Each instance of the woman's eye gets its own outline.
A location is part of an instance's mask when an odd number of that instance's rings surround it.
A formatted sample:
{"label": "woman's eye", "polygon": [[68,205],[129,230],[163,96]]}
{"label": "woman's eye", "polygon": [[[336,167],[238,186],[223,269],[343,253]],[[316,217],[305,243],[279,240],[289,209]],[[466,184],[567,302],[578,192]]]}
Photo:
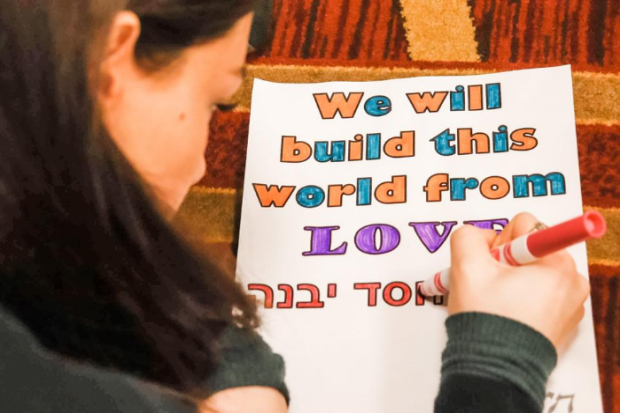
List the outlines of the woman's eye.
{"label": "woman's eye", "polygon": [[228,112],[233,110],[239,105],[235,103],[236,104],[216,104],[215,107],[218,111],[223,112]]}

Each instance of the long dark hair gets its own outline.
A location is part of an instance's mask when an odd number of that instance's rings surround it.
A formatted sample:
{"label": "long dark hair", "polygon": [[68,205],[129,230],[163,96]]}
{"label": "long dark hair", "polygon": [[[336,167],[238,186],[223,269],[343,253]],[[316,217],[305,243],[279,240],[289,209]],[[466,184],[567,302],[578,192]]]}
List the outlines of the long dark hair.
{"label": "long dark hair", "polygon": [[99,47],[116,12],[129,9],[138,15],[143,25],[135,54],[145,69],[155,71],[172,62],[184,48],[222,35],[241,17],[252,10],[251,0],[18,0],[3,2],[0,18],[0,301],[24,322],[46,348],[69,358],[127,372],[185,393],[199,392],[215,362],[218,336],[230,325],[251,329],[257,325],[256,309],[237,283],[206,258],[167,221],[153,203],[153,195],[114,144],[102,124],[93,95]]}

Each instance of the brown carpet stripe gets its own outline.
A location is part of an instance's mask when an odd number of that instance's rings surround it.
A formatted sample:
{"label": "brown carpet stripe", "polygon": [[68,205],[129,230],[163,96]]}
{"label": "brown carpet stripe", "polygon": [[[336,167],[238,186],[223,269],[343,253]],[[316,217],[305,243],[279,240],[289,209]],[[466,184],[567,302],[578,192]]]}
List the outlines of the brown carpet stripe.
{"label": "brown carpet stripe", "polygon": [[620,364],[618,343],[620,343],[620,312],[617,304],[620,300],[620,272],[617,266],[612,267],[597,265],[591,265],[589,269],[591,284],[591,296],[593,312],[599,369],[599,373],[605,408],[605,412],[614,412],[620,407],[617,403],[614,396],[620,387]]}
{"label": "brown carpet stripe", "polygon": [[272,25],[272,38],[268,45],[260,52],[262,56],[270,58],[316,58],[337,60],[341,59],[352,60],[365,64],[373,62],[381,64],[386,61],[408,61],[404,30],[399,12],[400,8],[398,0],[344,0],[337,2],[326,0],[310,1],[306,0],[298,1],[274,0],[274,21]]}
{"label": "brown carpet stripe", "polygon": [[618,71],[620,67],[620,1],[585,0],[552,1],[546,0],[512,1],[500,0],[469,0],[476,29],[476,37],[478,44],[478,52],[483,61],[496,62],[529,62],[547,64],[556,64],[571,63],[580,70],[593,70]]}

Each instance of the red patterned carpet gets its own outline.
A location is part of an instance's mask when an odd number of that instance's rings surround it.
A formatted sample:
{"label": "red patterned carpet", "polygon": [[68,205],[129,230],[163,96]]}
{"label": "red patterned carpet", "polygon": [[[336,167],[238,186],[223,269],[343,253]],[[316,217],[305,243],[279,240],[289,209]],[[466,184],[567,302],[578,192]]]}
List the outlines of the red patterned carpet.
{"label": "red patterned carpet", "polygon": [[605,238],[588,244],[592,294],[601,382],[606,412],[620,413],[620,187],[620,105],[616,103],[620,96],[620,2],[597,0],[400,0],[274,0],[270,40],[250,58],[247,81],[239,95],[241,105],[235,112],[218,114],[212,123],[210,146],[207,155],[209,170],[202,182],[193,190],[179,215],[203,233],[204,240],[228,252],[236,237],[247,140],[251,86],[254,77],[281,82],[312,82],[334,80],[367,80],[426,75],[471,74],[523,68],[571,64],[573,69],[575,100],[584,208],[600,210],[606,217],[610,230]]}

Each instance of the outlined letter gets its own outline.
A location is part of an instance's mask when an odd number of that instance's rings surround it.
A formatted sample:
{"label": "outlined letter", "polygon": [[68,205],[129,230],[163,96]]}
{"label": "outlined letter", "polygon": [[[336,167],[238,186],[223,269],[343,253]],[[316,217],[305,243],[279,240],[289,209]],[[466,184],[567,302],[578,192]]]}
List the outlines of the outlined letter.
{"label": "outlined letter", "polygon": [[508,151],[508,146],[507,127],[504,125],[500,125],[497,132],[493,132],[493,151],[497,153],[506,152]]}
{"label": "outlined letter", "polygon": [[319,93],[313,94],[316,103],[322,118],[325,119],[334,119],[337,113],[344,119],[354,117],[364,93],[358,92],[352,92],[347,96],[341,92],[337,92],[328,97],[327,93]]}
{"label": "outlined letter", "polygon": [[323,308],[325,303],[320,300],[320,292],[317,286],[310,284],[297,284],[297,291],[309,291],[311,295],[310,301],[306,302],[297,302],[296,308]]}
{"label": "outlined letter", "polygon": [[435,149],[437,153],[443,156],[450,156],[455,154],[455,148],[451,144],[455,139],[455,135],[450,133],[449,129],[447,129],[442,132],[429,141],[434,142]]}
{"label": "outlined letter", "polygon": [[356,191],[355,185],[350,184],[344,185],[328,185],[328,207],[341,207],[342,205],[344,195],[353,195]]}
{"label": "outlined letter", "polygon": [[307,143],[302,141],[297,141],[297,136],[282,136],[281,157],[281,162],[286,163],[299,163],[304,162],[310,158],[312,154],[312,150],[311,146]]}
{"label": "outlined letter", "polygon": [[466,200],[466,189],[476,189],[479,184],[478,180],[475,178],[470,178],[466,179],[460,178],[455,178],[450,180],[450,199],[453,201],[462,201]]}
{"label": "outlined letter", "polygon": [[450,111],[465,111],[465,95],[463,86],[460,85],[456,87],[456,91],[450,92],[451,99],[450,104]]}
{"label": "outlined letter", "polygon": [[[393,282],[385,286],[383,292],[383,296],[384,300],[387,304],[391,306],[398,307],[405,305],[409,302],[412,296],[412,291],[408,284],[401,282]],[[400,289],[402,292],[402,297],[399,299],[394,299],[392,293],[394,289]]]}
{"label": "outlined letter", "polygon": [[[248,284],[248,291],[261,291],[265,294],[264,303],[264,308],[269,309],[273,308],[273,290],[270,286],[263,284]],[[258,298],[255,295],[253,296]]]}
{"label": "outlined letter", "polygon": [[376,160],[380,159],[381,155],[381,133],[372,133],[367,135],[367,142],[366,140],[367,147],[366,156],[366,160]]}
{"label": "outlined letter", "polygon": [[547,182],[549,182],[551,195],[561,195],[566,193],[565,179],[562,173],[556,172],[552,172],[544,176],[540,174],[524,175],[517,175],[513,176],[513,189],[515,198],[530,197],[529,184],[531,184],[533,195],[534,197],[545,196],[547,195]]}
{"label": "outlined letter", "polygon": [[296,199],[299,205],[306,208],[314,208],[320,206],[324,202],[325,198],[325,194],[323,190],[319,187],[310,185],[302,188],[297,192]]}
{"label": "outlined letter", "polygon": [[[357,247],[361,252],[372,255],[376,255],[388,253],[397,248],[400,243],[400,234],[396,228],[390,225],[384,224],[372,224],[362,228],[355,234],[355,243]],[[377,236],[381,238],[377,247]]]}
{"label": "outlined letter", "polygon": [[490,143],[488,135],[484,133],[476,133],[472,134],[472,128],[462,128],[458,130],[458,155],[468,155],[474,153],[473,142],[476,142],[475,148],[475,154],[485,154],[490,153]]}
{"label": "outlined letter", "polygon": [[379,203],[388,204],[406,203],[407,199],[407,184],[406,186],[407,178],[406,174],[399,176],[393,176],[391,181],[388,181],[378,185],[375,191],[375,197]]}
{"label": "outlined letter", "polygon": [[496,83],[492,84],[486,84],[487,104],[487,109],[490,110],[494,109],[498,109],[502,107],[501,92],[501,83]]}
{"label": "outlined letter", "polygon": [[319,162],[341,162],[345,160],[345,141],[336,141],[331,143],[331,149],[328,154],[328,142],[321,141],[323,142],[315,142],[315,159]]}
{"label": "outlined letter", "polygon": [[339,247],[333,250],[331,248],[332,236],[332,232],[341,228],[338,226],[316,227],[307,226],[303,229],[312,232],[311,239],[311,250],[301,254],[304,256],[313,256],[336,255],[344,255],[347,250],[347,242],[343,242]]}
{"label": "outlined letter", "polygon": [[468,87],[468,91],[469,111],[478,111],[483,109],[482,85],[469,85]]}
{"label": "outlined letter", "polygon": [[[457,223],[457,221],[447,221],[445,222],[413,222],[409,223],[422,243],[430,253],[435,253],[444,243],[447,239],[453,228]],[[443,225],[443,230],[441,234],[439,233],[438,226]]]}
{"label": "outlined letter", "polygon": [[280,187],[275,185],[255,184],[252,184],[261,206],[265,208],[273,206],[277,208],[281,208],[285,206],[296,187],[294,186],[284,186]]}
{"label": "outlined letter", "polygon": [[372,186],[372,178],[358,178],[357,183],[357,206],[371,205],[372,201],[372,194],[371,190]]}
{"label": "outlined letter", "polygon": [[425,92],[421,94],[419,93],[408,93],[407,96],[412,106],[416,113],[420,114],[425,112],[434,113],[438,111],[441,107],[445,99],[449,92]]}
{"label": "outlined letter", "polygon": [[483,180],[480,185],[480,191],[482,195],[486,198],[491,200],[495,200],[503,198],[510,192],[510,185],[508,181],[504,178],[499,176],[492,176]]}
{"label": "outlined letter", "polygon": [[368,307],[375,307],[377,304],[377,292],[381,287],[381,283],[373,282],[369,283],[354,283],[354,290],[361,290],[363,289],[368,290]]}
{"label": "outlined letter", "polygon": [[513,142],[510,147],[511,150],[522,151],[527,151],[536,148],[538,144],[538,140],[533,136],[536,130],[535,128],[522,128],[512,132],[510,136]]}
{"label": "outlined letter", "polygon": [[278,286],[278,290],[283,291],[285,295],[285,300],[282,302],[277,303],[277,308],[282,308],[289,309],[293,308],[293,299],[294,293],[293,288],[291,285],[285,284],[279,284]]}
{"label": "outlined letter", "polygon": [[364,137],[360,134],[356,134],[353,140],[349,141],[349,150],[348,161],[359,161],[363,160],[363,141]]}
{"label": "outlined letter", "polygon": [[449,175],[444,173],[440,173],[432,176],[427,180],[427,184],[423,189],[426,194],[426,202],[440,202],[442,199],[442,192],[449,190],[448,181],[449,183]]}
{"label": "outlined letter", "polygon": [[385,96],[373,96],[366,101],[364,108],[367,113],[372,116],[377,117],[383,116],[391,112],[391,102],[389,98]]}
{"label": "outlined letter", "polygon": [[394,137],[385,142],[384,149],[387,156],[394,158],[413,157],[415,156],[415,131],[402,131],[399,136]]}

